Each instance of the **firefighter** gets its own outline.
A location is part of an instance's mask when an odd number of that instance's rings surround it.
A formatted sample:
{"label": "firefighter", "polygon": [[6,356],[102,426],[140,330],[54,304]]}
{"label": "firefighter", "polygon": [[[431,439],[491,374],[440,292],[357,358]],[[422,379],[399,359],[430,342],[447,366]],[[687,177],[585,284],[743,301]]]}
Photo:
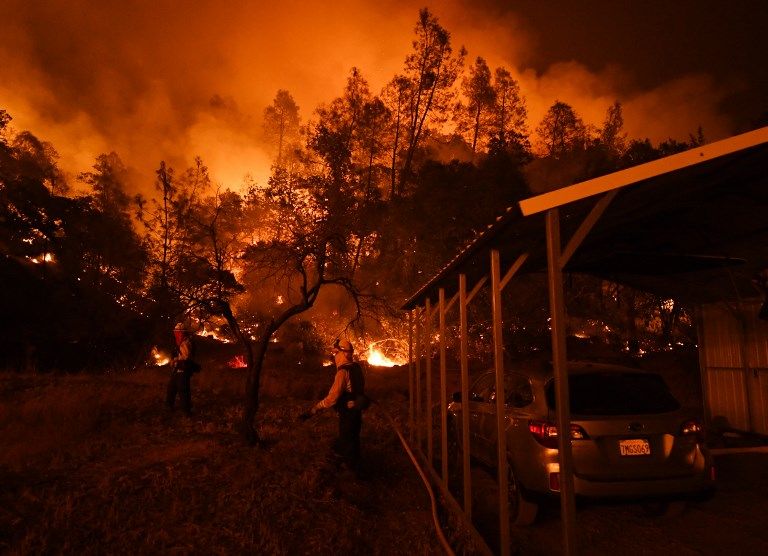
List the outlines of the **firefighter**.
{"label": "firefighter", "polygon": [[181,408],[187,416],[191,416],[191,376],[200,367],[193,360],[195,347],[189,329],[181,322],[174,327],[174,337],[176,345],[171,363],[171,374],[168,381],[166,404],[173,411],[177,394],[180,398]]}
{"label": "firefighter", "polygon": [[362,411],[367,408],[369,401],[364,392],[364,378],[362,368],[353,358],[354,348],[348,340],[337,340],[334,345],[334,361],[337,369],[333,383],[326,397],[315,404],[311,409],[300,416],[301,420],[306,420],[317,413],[333,407],[338,413],[338,437],[333,446],[334,453],[341,458],[342,467],[346,467],[355,472],[359,472],[360,452],[360,436],[362,424]]}

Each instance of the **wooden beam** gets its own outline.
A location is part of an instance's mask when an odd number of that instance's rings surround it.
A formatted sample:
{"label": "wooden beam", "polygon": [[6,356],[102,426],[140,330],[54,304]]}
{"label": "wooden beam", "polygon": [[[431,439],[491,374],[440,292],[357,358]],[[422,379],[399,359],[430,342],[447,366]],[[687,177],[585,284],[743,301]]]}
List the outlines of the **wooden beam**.
{"label": "wooden beam", "polygon": [[602,197],[598,201],[573,235],[566,246],[562,251],[560,255],[559,265],[562,270],[576,250],[581,244],[608,206],[617,194],[617,189],[607,193]]}
{"label": "wooden beam", "polygon": [[458,291],[448,302],[446,305],[445,310],[446,315],[452,308],[457,301],[459,297]]}
{"label": "wooden beam", "polygon": [[511,279],[519,270],[527,259],[528,257],[528,253],[524,253],[519,255],[516,261],[501,280],[499,286],[500,290],[503,290]]}
{"label": "wooden beam", "polygon": [[691,166],[751,147],[768,142],[768,126],[759,129],[656,160],[576,184],[558,189],[520,201],[519,205],[523,215],[526,216],[605,192],[631,185],[637,182]]}
{"label": "wooden beam", "polygon": [[487,281],[488,276],[483,276],[475,285],[472,289],[467,296],[466,302],[467,306],[479,292],[482,287]]}

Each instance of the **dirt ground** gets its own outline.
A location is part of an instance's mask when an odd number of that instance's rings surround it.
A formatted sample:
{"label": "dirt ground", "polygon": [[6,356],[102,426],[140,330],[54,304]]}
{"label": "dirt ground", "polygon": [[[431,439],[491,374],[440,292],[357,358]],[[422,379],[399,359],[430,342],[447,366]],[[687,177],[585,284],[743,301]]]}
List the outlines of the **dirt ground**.
{"label": "dirt ground", "polygon": [[[234,430],[242,403],[242,377],[230,369],[206,370],[193,380],[194,418],[166,410],[163,403],[167,372],[152,369],[120,376],[47,376],[0,373],[0,554],[286,554],[439,554],[428,494],[381,411],[373,408],[366,414],[363,432],[364,476],[359,478],[339,468],[328,450],[336,434],[336,420],[331,411],[303,424],[296,419],[331,384],[332,371],[270,373],[258,421],[261,446],[249,447]],[[386,384],[383,405],[402,402],[402,392],[397,385]],[[377,379],[371,376],[372,392],[378,392]]]}
{"label": "dirt ground", "polygon": [[[440,554],[428,494],[383,413],[375,407],[367,412],[363,434],[365,475],[360,479],[339,473],[327,450],[335,435],[336,421],[330,413],[300,425],[295,417],[326,391],[332,376],[329,370],[276,369],[265,376],[265,397],[259,420],[262,447],[246,447],[234,429],[241,404],[242,382],[231,369],[207,370],[194,380],[195,419],[167,413],[162,405],[166,373],[152,369],[126,376],[52,376],[0,374],[0,554],[240,554]],[[672,518],[649,517],[637,504],[578,505],[576,527],[579,554],[665,555],[768,554],[768,452],[739,452],[721,447],[716,458],[719,490],[710,501],[692,503],[682,515]],[[556,555],[562,553],[559,507],[546,507],[535,526],[512,529],[512,555]],[[474,470],[475,524],[492,548],[498,549],[494,478],[485,469]],[[401,424],[407,404],[406,371],[394,369],[369,373],[370,392]],[[464,537],[446,531],[457,553],[476,554]]]}

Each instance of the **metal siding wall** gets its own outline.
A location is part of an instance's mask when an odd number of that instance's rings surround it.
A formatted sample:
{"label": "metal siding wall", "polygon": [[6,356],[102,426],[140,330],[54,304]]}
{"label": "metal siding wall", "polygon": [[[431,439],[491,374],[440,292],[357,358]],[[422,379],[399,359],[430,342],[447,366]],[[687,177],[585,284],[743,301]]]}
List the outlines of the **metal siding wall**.
{"label": "metal siding wall", "polygon": [[742,362],[740,345],[741,329],[728,309],[721,305],[708,305],[703,307],[705,339],[704,343],[705,347],[708,366],[724,368],[742,368]]}
{"label": "metal siding wall", "polygon": [[744,387],[743,374],[741,370],[708,367],[707,372],[709,399],[709,410],[712,418],[725,417],[731,427],[739,429],[749,429],[746,391]]}
{"label": "metal siding wall", "polygon": [[761,303],[749,304],[748,310],[748,314],[750,330],[749,353],[749,362],[751,367],[755,368],[768,369],[768,321],[760,320],[757,316]]}
{"label": "metal siding wall", "polygon": [[750,380],[752,400],[752,416],[754,431],[763,434],[768,434],[768,322],[761,320],[757,317],[761,304],[759,301],[749,305],[748,310],[749,325],[750,329],[748,348],[749,365],[752,370],[750,374]]}
{"label": "metal siding wall", "polygon": [[[768,324],[756,318],[759,302],[744,303],[741,309],[747,320],[748,331],[746,349],[749,371],[745,376],[742,353],[743,330],[732,311],[723,303],[702,306],[704,360],[706,364],[704,371],[707,390],[707,405],[711,418],[725,417],[730,425],[735,428],[768,434]],[[750,426],[750,409],[752,417]]]}
{"label": "metal siding wall", "polygon": [[758,413],[757,410],[753,415],[753,420],[756,432],[763,434],[768,434],[768,369],[762,369],[758,371],[757,388],[754,396],[755,400],[752,407],[759,406],[762,411]]}

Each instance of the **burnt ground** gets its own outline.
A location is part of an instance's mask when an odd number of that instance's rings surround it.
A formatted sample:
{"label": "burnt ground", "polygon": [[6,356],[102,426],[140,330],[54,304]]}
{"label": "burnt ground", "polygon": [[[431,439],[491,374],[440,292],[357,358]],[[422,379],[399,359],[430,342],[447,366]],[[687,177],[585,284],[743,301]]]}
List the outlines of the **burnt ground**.
{"label": "burnt ground", "polygon": [[[162,404],[167,372],[152,368],[126,374],[59,376],[0,373],[0,553],[17,554],[234,554],[442,554],[434,531],[429,498],[383,412],[375,407],[366,414],[363,436],[365,477],[359,479],[338,470],[327,449],[335,436],[336,420],[329,413],[302,424],[295,418],[327,389],[333,373],[325,368],[271,367],[264,378],[264,396],[257,427],[263,442],[257,449],[245,445],[235,429],[241,406],[242,376],[239,371],[209,365],[194,381],[195,419],[167,412]],[[676,518],[648,517],[639,505],[579,505],[575,521],[580,554],[768,554],[766,507],[768,496],[768,453],[724,453],[716,458],[720,487],[712,500],[694,503]],[[561,553],[559,508],[555,505],[544,510],[536,526],[513,529],[512,554],[548,555]],[[368,372],[370,391],[398,421],[407,405],[406,377],[403,369]],[[474,474],[476,526],[496,549],[495,482],[490,472],[478,467]],[[448,534],[458,553],[476,553],[466,539]]]}
{"label": "burnt ground", "polygon": [[[242,400],[242,372],[226,369],[206,369],[193,380],[194,419],[165,409],[163,402],[167,371],[153,368],[126,374],[99,376],[55,376],[0,374],[0,552],[4,554],[361,554],[435,554],[441,552],[434,532],[429,497],[381,411],[372,408],[366,416],[363,435],[365,476],[361,479],[339,470],[328,449],[336,433],[336,416],[327,413],[302,424],[296,418],[331,384],[332,372],[272,369],[264,379],[265,392],[257,423],[262,445],[249,447],[235,431]],[[403,394],[397,387],[386,387],[389,397],[382,405],[400,401]]]}

